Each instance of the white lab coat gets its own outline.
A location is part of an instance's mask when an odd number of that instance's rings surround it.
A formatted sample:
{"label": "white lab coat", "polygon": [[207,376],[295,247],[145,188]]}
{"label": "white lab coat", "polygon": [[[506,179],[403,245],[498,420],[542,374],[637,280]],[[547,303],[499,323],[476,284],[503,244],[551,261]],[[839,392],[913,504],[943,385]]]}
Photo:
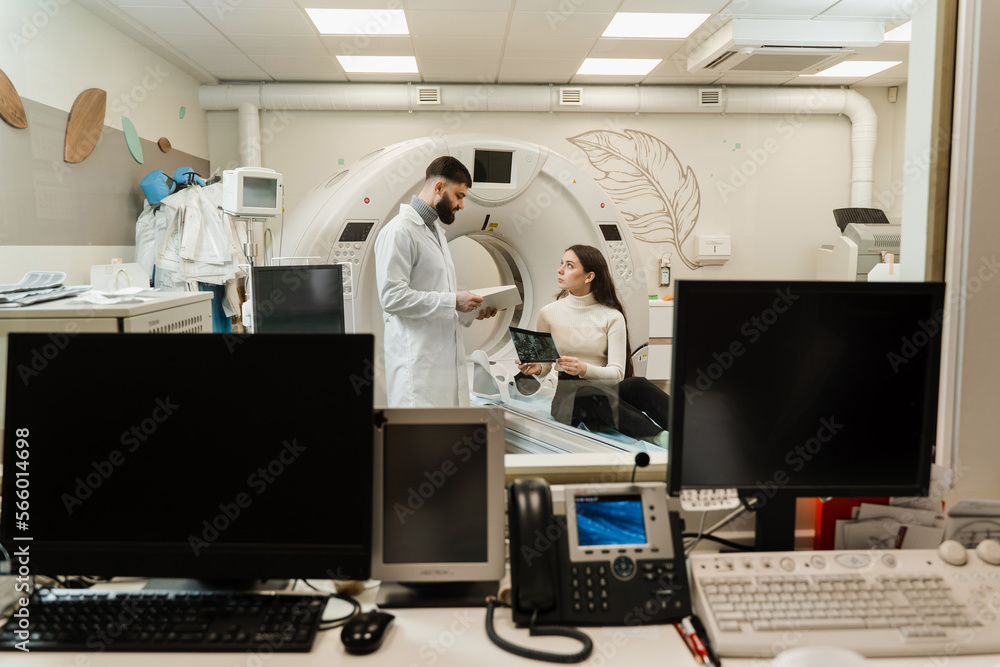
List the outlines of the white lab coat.
{"label": "white lab coat", "polygon": [[425,224],[415,209],[408,204],[401,204],[398,215],[387,223],[375,240],[376,276],[379,298],[383,310],[384,328],[383,342],[388,405],[392,407],[456,406],[470,403],[464,345],[456,306],[456,274],[446,238],[438,220],[433,231]]}

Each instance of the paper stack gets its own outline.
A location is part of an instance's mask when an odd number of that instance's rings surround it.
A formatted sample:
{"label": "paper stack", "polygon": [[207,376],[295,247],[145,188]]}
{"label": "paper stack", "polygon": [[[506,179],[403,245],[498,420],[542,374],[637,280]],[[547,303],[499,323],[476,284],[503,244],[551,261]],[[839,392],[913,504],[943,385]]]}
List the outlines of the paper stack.
{"label": "paper stack", "polygon": [[459,312],[460,322],[467,323],[477,319],[482,310],[495,308],[499,311],[522,303],[521,297],[517,287],[513,285],[472,289],[468,290],[483,298],[482,306],[478,309],[468,312]]}
{"label": "paper stack", "polygon": [[929,510],[889,505],[862,503],[857,509],[853,520],[837,520],[836,525],[835,541],[834,548],[838,550],[891,549],[923,549],[936,548],[942,541],[944,536],[945,518],[942,514]]}

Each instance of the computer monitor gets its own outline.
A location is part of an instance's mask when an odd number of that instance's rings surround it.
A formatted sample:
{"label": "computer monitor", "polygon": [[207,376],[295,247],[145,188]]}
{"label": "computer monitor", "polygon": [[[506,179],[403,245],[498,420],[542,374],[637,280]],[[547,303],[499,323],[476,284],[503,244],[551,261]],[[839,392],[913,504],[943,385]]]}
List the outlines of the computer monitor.
{"label": "computer monitor", "polygon": [[345,333],[345,322],[342,266],[338,264],[326,265],[310,265],[254,267],[252,272],[253,298],[253,333]]}
{"label": "computer monitor", "polygon": [[927,495],[935,444],[941,332],[944,312],[944,286],[939,283],[854,283],[774,281],[680,281],[676,283],[668,476],[668,491],[676,496],[682,488],[736,488],[744,498],[756,498],[756,549],[777,551],[793,549],[795,497]]}
{"label": "computer monitor", "polygon": [[[482,605],[486,594],[495,595],[505,567],[504,526],[504,424],[502,411],[496,408],[467,407],[463,408],[395,408],[376,411],[373,531],[373,578],[383,580],[380,603],[384,606],[417,606]],[[403,582],[406,586],[391,586],[388,582]]]}
{"label": "computer monitor", "polygon": [[256,167],[242,167],[232,170],[224,170],[223,177],[222,209],[233,216],[263,218],[274,217],[281,214],[283,209],[283,176],[271,169]]}
{"label": "computer monitor", "polygon": [[370,575],[372,471],[372,385],[367,379],[375,359],[372,335],[78,334],[11,333],[9,339],[6,418],[0,539],[9,554],[28,544],[31,574],[125,576],[227,580],[314,578],[365,579]]}

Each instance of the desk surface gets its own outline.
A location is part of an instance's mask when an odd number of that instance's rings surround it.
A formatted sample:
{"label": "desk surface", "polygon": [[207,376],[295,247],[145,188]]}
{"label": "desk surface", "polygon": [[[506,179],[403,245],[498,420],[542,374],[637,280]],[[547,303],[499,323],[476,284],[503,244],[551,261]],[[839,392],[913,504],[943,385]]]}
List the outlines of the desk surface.
{"label": "desk surface", "polygon": [[[321,633],[312,652],[304,654],[171,653],[151,654],[119,653],[34,653],[0,652],[0,663],[5,667],[136,667],[157,667],[182,664],[192,667],[274,667],[283,665],[320,666],[362,664],[398,667],[489,667],[550,664],[516,657],[497,648],[489,641],[484,628],[485,609],[392,609],[397,618],[380,650],[369,656],[352,656],[345,653],[337,629]],[[585,629],[594,641],[594,653],[583,665],[590,667],[693,667],[697,665],[671,625],[639,627],[611,627]],[[497,633],[515,642],[547,650],[572,652],[578,649],[578,643],[563,638],[529,638],[527,630],[513,627],[508,609],[500,609],[494,614]],[[872,660],[872,664],[900,667],[1000,667],[1000,655],[929,658],[904,658]],[[725,658],[724,667],[766,667],[770,660]]]}

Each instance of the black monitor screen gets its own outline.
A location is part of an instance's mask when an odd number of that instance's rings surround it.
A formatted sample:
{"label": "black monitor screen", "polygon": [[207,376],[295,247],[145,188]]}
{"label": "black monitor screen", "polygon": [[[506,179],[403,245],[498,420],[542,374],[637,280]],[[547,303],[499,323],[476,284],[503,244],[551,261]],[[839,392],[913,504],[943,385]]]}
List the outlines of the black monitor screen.
{"label": "black monitor screen", "polygon": [[678,281],[675,294],[669,482],[673,493],[682,488],[736,488],[763,501],[778,496],[926,495],[934,450],[944,285],[935,283],[882,283]]}
{"label": "black monitor screen", "polygon": [[513,153],[509,151],[475,150],[473,179],[475,183],[512,184],[512,161]]}
{"label": "black monitor screen", "polygon": [[[33,574],[231,578],[304,577],[367,578],[371,559],[372,385],[358,382],[372,368],[374,344],[372,335],[245,336],[206,334],[14,334],[9,339],[3,498],[0,538],[8,553],[29,542]],[[20,499],[28,502],[24,518],[14,512]]]}
{"label": "black monitor screen", "polygon": [[254,332],[259,333],[344,333],[345,329],[342,266],[335,264],[276,267],[253,267],[253,282]]}
{"label": "black monitor screen", "polygon": [[435,563],[482,563],[487,561],[489,528],[483,517],[487,517],[488,491],[487,424],[390,424],[384,426],[383,445],[383,562],[388,564]]}

